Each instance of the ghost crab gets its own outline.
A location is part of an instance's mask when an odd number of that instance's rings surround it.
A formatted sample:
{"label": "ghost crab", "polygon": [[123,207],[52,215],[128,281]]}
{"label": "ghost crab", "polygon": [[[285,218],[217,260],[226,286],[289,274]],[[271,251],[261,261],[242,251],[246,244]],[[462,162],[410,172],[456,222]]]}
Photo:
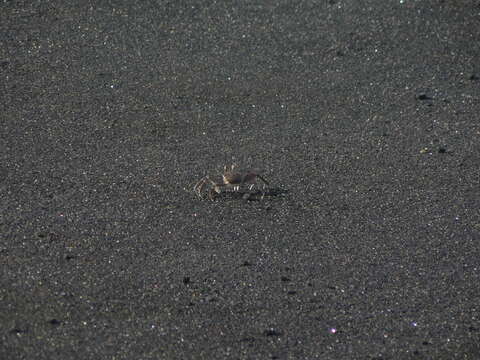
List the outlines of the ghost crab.
{"label": "ghost crab", "polygon": [[208,176],[203,177],[200,181],[197,182],[193,189],[196,194],[201,198],[206,194],[210,200],[214,200],[215,196],[220,193],[225,189],[233,188],[233,191],[238,192],[241,188],[248,187],[249,192],[246,192],[242,198],[247,199],[252,195],[252,190],[257,183],[258,178],[263,184],[261,191],[262,193],[262,200],[265,195],[265,187],[269,185],[268,181],[257,172],[252,170],[236,170],[234,163],[230,167],[224,166],[224,171],[222,175],[222,182],[215,182]]}

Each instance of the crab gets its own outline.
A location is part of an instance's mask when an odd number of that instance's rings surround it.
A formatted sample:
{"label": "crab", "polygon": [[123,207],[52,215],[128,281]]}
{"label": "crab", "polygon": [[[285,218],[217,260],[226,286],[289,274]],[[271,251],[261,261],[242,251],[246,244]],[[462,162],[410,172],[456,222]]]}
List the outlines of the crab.
{"label": "crab", "polygon": [[252,193],[251,190],[258,184],[257,180],[260,180],[263,184],[261,191],[262,191],[262,200],[265,195],[265,187],[269,185],[268,181],[256,171],[250,170],[236,170],[234,163],[230,167],[224,166],[224,171],[222,175],[222,182],[215,182],[208,176],[206,176],[196,183],[193,189],[196,194],[202,199],[206,193],[210,200],[214,200],[215,196],[223,191],[223,189],[233,188],[233,191],[237,192],[242,188],[247,187],[250,192],[245,193],[243,197],[244,199],[248,199]]}

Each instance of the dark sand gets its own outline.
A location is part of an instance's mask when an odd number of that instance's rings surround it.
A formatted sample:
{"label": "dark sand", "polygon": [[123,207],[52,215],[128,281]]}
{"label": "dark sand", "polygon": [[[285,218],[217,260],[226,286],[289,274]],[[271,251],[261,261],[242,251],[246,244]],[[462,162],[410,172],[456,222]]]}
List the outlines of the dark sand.
{"label": "dark sand", "polygon": [[[0,171],[1,282],[0,287],[0,359],[480,359],[480,5],[479,1],[353,1],[99,1],[92,7],[85,1],[4,1],[0,3],[0,72],[1,76]],[[197,199],[191,189],[202,176],[220,174],[225,163],[257,168],[273,184],[265,199],[245,201],[235,194],[224,193],[213,202]]]}

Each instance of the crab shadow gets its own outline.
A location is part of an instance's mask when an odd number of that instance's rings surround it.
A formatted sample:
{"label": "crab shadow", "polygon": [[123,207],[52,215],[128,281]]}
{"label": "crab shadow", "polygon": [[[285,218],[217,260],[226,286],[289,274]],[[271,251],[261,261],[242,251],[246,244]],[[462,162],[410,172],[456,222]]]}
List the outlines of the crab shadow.
{"label": "crab shadow", "polygon": [[231,190],[229,191],[225,191],[215,196],[213,200],[234,200],[257,201],[266,200],[267,198],[280,197],[285,196],[289,191],[289,190],[278,188],[271,188],[264,191],[259,190],[254,192],[242,191],[235,191]]}

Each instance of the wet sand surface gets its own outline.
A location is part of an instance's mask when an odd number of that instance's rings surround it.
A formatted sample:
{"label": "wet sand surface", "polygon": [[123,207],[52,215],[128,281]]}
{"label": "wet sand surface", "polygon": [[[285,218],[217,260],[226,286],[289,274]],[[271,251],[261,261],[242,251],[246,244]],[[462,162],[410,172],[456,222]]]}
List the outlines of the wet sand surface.
{"label": "wet sand surface", "polygon": [[[480,359],[480,170],[480,65],[480,6],[478,1],[352,0],[308,1],[148,1],[87,3],[74,1],[3,1],[0,5],[0,72],[1,76],[0,171],[0,323],[0,358],[13,359]],[[256,193],[246,200],[243,192],[223,191],[214,201],[199,199],[192,188],[205,174],[219,180],[224,166],[234,163],[255,170],[271,183],[263,199]]]}

